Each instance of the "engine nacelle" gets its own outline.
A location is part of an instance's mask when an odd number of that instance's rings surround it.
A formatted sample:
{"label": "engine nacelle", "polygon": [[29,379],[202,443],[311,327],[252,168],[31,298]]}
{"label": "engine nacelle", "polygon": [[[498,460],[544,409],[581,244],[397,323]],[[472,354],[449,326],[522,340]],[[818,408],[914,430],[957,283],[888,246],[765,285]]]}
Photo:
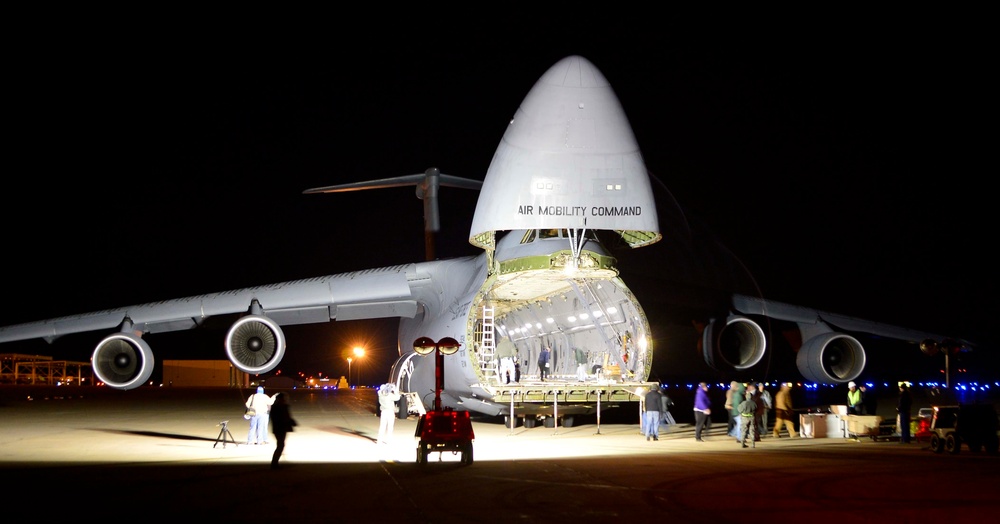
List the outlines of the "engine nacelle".
{"label": "engine nacelle", "polygon": [[766,352],[766,338],[762,329],[758,324],[748,318],[740,316],[729,316],[724,324],[712,319],[702,333],[702,348],[705,362],[714,369],[722,371],[730,369],[741,370],[747,369],[760,362]]}
{"label": "engine nacelle", "polygon": [[796,357],[796,365],[803,377],[807,380],[819,383],[843,383],[857,378],[863,372],[866,362],[866,356],[862,345],[858,340],[844,333],[828,332],[812,337],[802,345]]}
{"label": "engine nacelle", "polygon": [[92,357],[92,368],[98,379],[110,387],[126,390],[134,389],[144,384],[152,374],[154,363],[152,352],[148,344],[140,337],[132,333],[117,333],[107,337],[98,343]]}
{"label": "engine nacelle", "polygon": [[260,315],[247,315],[235,322],[226,335],[225,342],[226,354],[233,365],[240,370],[249,374],[259,374],[266,373],[277,367],[284,355],[286,344],[284,335],[278,324],[268,317]]}

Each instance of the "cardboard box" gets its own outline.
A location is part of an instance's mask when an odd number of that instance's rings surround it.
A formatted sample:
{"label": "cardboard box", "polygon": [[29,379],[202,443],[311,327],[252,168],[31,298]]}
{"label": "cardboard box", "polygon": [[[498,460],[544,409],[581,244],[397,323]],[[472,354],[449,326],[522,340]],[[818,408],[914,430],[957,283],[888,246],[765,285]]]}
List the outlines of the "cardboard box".
{"label": "cardboard box", "polygon": [[849,434],[857,436],[879,436],[879,428],[883,417],[874,416],[848,415],[847,420],[848,430]]}

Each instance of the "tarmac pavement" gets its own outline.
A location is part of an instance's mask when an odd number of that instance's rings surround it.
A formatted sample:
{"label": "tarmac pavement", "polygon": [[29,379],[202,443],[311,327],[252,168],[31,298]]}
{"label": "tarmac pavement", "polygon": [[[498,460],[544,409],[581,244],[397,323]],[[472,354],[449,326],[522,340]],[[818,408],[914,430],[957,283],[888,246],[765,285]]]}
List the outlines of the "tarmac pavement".
{"label": "tarmac pavement", "polygon": [[[926,441],[909,444],[845,439],[765,439],[746,450],[725,434],[725,424],[715,424],[703,443],[695,442],[691,425],[681,424],[649,443],[639,434],[638,415],[625,406],[605,413],[600,426],[508,428],[492,419],[474,419],[474,464],[463,466],[455,453],[431,454],[430,464],[416,465],[415,417],[395,421],[393,440],[388,446],[374,443],[378,428],[374,390],[290,390],[291,412],[299,424],[289,436],[279,470],[268,467],[275,445],[246,445],[248,422],[242,419],[243,403],[251,391],[221,388],[143,388],[126,392],[97,388],[17,387],[0,387],[0,465],[7,516],[38,519],[75,518],[84,513],[97,518],[152,519],[176,516],[235,519],[303,518],[316,519],[368,519],[414,523],[504,522],[521,521],[590,523],[626,518],[685,522],[726,521],[839,522],[978,522],[1000,514],[1000,491],[995,487],[1000,457],[964,451],[958,455],[932,454]],[[231,440],[218,424],[226,419]]]}

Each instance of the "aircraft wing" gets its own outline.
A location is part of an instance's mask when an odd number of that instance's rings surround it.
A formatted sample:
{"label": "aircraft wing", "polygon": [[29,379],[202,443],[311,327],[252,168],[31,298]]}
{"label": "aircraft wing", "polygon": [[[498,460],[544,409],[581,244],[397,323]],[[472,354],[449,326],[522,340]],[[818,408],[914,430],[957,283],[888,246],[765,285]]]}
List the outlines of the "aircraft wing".
{"label": "aircraft wing", "polygon": [[278,325],[291,325],[346,320],[392,317],[414,317],[417,307],[408,282],[416,272],[416,264],[408,264],[207,294],[112,309],[8,326],[0,328],[0,343],[39,338],[50,342],[63,335],[118,328],[126,321],[130,322],[129,330],[145,333],[159,333],[196,328],[210,317],[229,314],[254,313],[252,309],[259,306],[258,314],[265,314]]}
{"label": "aircraft wing", "polygon": [[[745,314],[761,315],[780,320],[790,321],[804,325],[812,325],[827,324],[844,331],[857,332],[919,344],[927,340],[942,340],[947,338],[941,335],[858,318],[770,300],[736,294],[733,298],[733,306],[736,311]],[[970,342],[958,340],[963,346],[971,346]]]}
{"label": "aircraft wing", "polygon": [[763,360],[766,351],[768,337],[760,323],[762,318],[787,323],[797,334],[792,339],[796,366],[805,379],[817,382],[841,383],[858,378],[865,369],[867,358],[865,348],[854,334],[862,334],[897,340],[919,345],[922,352],[931,356],[939,351],[950,353],[971,350],[971,342],[934,333],[910,329],[791,304],[734,293],[731,298],[731,310],[726,318],[713,318],[705,324],[700,345],[706,363],[717,369],[748,370]]}

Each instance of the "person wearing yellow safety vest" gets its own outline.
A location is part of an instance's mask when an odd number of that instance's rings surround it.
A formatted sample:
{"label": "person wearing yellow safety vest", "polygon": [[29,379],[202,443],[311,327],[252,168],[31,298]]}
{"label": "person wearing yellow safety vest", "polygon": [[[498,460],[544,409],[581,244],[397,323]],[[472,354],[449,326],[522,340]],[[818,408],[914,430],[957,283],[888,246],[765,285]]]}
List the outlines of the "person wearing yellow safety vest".
{"label": "person wearing yellow safety vest", "polygon": [[863,395],[853,380],[848,383],[847,402],[848,415],[858,415],[862,414],[863,407]]}

